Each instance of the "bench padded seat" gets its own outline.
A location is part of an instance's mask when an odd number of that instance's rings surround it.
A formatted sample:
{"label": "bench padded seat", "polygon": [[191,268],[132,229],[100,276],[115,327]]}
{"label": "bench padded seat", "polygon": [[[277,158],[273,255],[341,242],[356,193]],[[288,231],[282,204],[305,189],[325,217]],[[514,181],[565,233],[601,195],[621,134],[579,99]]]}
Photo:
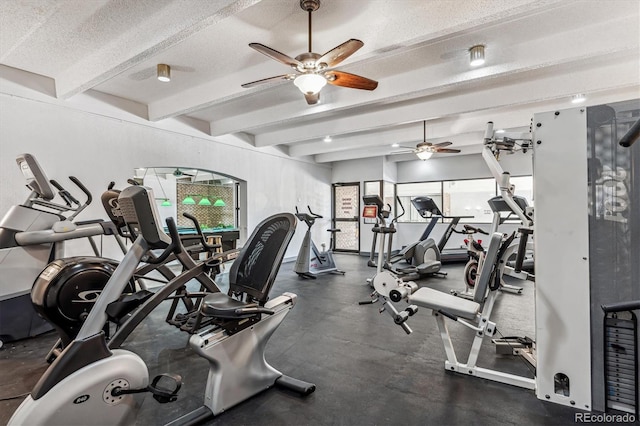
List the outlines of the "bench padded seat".
{"label": "bench padded seat", "polygon": [[470,320],[475,319],[480,310],[480,305],[473,301],[465,299],[443,292],[431,288],[423,287],[418,290],[408,297],[408,301],[419,306],[437,311],[441,309],[451,314]]}

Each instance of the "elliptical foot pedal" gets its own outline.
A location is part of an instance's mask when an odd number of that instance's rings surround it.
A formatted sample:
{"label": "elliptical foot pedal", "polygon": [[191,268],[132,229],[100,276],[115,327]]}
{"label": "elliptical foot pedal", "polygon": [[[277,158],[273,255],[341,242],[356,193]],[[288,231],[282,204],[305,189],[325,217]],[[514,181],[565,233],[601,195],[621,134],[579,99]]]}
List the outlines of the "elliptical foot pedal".
{"label": "elliptical foot pedal", "polygon": [[307,396],[314,392],[316,388],[315,384],[310,383],[297,379],[285,375],[281,375],[275,382],[275,385],[295,392],[303,396]]}

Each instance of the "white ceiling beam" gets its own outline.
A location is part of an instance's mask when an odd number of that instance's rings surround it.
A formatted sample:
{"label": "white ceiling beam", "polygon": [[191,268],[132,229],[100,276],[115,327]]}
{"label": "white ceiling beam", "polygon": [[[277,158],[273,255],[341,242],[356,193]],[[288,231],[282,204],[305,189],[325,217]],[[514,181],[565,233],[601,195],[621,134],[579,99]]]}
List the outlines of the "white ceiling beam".
{"label": "white ceiling beam", "polygon": [[[406,148],[394,148],[389,145],[383,146],[372,146],[366,149],[357,148],[348,150],[322,153],[314,155],[314,161],[322,163],[327,162],[340,161],[350,159],[364,158],[382,156],[389,156],[389,160],[398,157],[402,158],[405,154]],[[454,143],[449,148],[461,149],[473,145],[482,145],[484,132],[480,131],[457,135],[449,139]],[[441,140],[432,140],[433,143],[441,142]],[[415,154],[409,153],[408,154],[415,157]]]}
{"label": "white ceiling beam", "polygon": [[[213,0],[208,2],[194,1],[187,2],[179,1],[168,4],[162,14],[149,13],[149,17],[125,33],[114,38],[112,34],[105,34],[106,43],[103,47],[66,70],[62,75],[56,77],[57,98],[66,99],[100,84],[134,66],[185,40],[192,35],[260,1],[261,0]],[[158,6],[150,2],[148,6],[154,8]]]}
{"label": "white ceiling beam", "polygon": [[[593,88],[594,92],[587,92],[587,100],[583,106],[597,105],[637,98],[640,94],[640,81],[637,77],[633,80],[634,67],[629,67],[628,74],[626,79],[619,75],[615,79],[621,83],[619,88],[598,90],[597,87],[593,87],[594,83],[589,83]],[[578,107],[569,102],[569,93],[584,93],[584,90],[568,87],[571,76],[563,76],[561,82],[553,82],[548,79],[531,84],[521,85],[523,90],[543,90],[546,84],[564,84],[568,91],[566,95],[553,102],[544,102],[525,105],[524,111],[529,108],[527,119],[518,122],[530,121],[534,113]],[[318,154],[314,157],[317,162],[341,161],[358,158],[365,158],[380,155],[372,149],[352,149],[354,150],[333,151],[326,154]],[[505,124],[510,122],[502,117],[510,118],[508,111],[504,116],[506,110],[503,105],[498,108],[482,108],[487,117],[491,117],[490,121],[494,121],[496,129],[501,128],[509,128],[516,127]],[[478,128],[466,130],[484,131],[487,122],[477,124]],[[599,76],[608,74],[599,74],[590,78],[591,82],[597,80]],[[603,72],[612,72],[615,67],[611,65],[611,69],[603,70]],[[574,74],[574,78],[581,80],[583,76]],[[639,64],[635,64],[635,72],[638,73]],[[432,106],[424,105],[423,109],[428,110]],[[473,99],[469,97],[469,102],[476,103]],[[455,141],[455,136],[451,136],[451,140]]]}
{"label": "white ceiling beam", "polygon": [[324,123],[294,127],[294,134],[289,134],[289,130],[256,135],[256,146],[260,147],[278,143],[293,143],[303,135],[304,139],[317,139],[327,134],[337,135],[357,129],[361,130],[380,128],[400,122],[409,122],[486,110],[493,108],[505,108],[533,102],[540,102],[569,97],[576,93],[595,93],[599,91],[633,87],[637,86],[640,67],[637,56],[633,55],[615,59],[611,57],[608,64],[596,67],[587,62],[580,67],[563,68],[557,67],[546,76],[525,81],[515,81],[495,87],[485,85],[472,91],[458,92],[447,97],[435,97],[417,105],[404,105],[341,119],[333,120],[331,131]]}
{"label": "white ceiling beam", "polygon": [[[431,44],[475,31],[489,25],[494,25],[525,17],[538,11],[547,11],[567,5],[568,0],[517,0],[508,5],[499,2],[491,3],[482,2],[482,7],[460,10],[456,13],[455,22],[440,20],[434,24],[434,29],[415,38],[395,40],[391,35],[391,49],[387,44],[377,51],[371,51],[350,59],[346,67],[340,67],[346,71],[354,67],[362,67],[384,59],[403,54],[411,54],[417,45]],[[186,97],[173,96],[149,105],[150,120],[155,121],[200,110],[254,93],[260,93],[270,90],[270,86],[263,86],[250,89],[241,89],[240,84],[259,79],[269,75],[256,72],[249,68],[232,76],[225,77],[224,81],[205,84],[194,90],[190,91]],[[260,119],[256,126],[252,126],[250,121],[232,120],[233,124],[229,123],[218,126],[217,121],[212,123],[212,136],[251,130],[257,126],[261,126],[272,121],[274,116],[286,116],[279,112],[263,123]],[[303,116],[308,114],[308,108],[300,108],[301,103],[295,102],[288,110],[287,117],[294,111]],[[264,59],[260,66],[271,64],[270,60]],[[336,108],[334,103],[331,108]]]}
{"label": "white ceiling beam", "polygon": [[[456,73],[450,64],[424,68],[401,74],[382,80],[370,100],[392,102],[463,89],[472,84],[491,84],[494,79],[510,79],[526,73],[543,73],[545,69],[557,71],[557,67],[571,67],[578,69],[591,66],[594,61],[610,58],[614,60],[622,55],[635,55],[637,60],[638,41],[627,35],[638,32],[636,18],[620,19],[605,36],[595,38],[588,43],[584,42],[584,29],[564,33],[557,40],[550,36],[520,45],[514,50],[524,57],[515,58],[510,63],[491,66],[471,70],[466,73]],[[366,130],[382,125],[392,124],[390,117],[383,121],[371,121],[360,126],[350,127],[344,125],[345,119],[341,120],[334,115],[344,106],[332,104],[330,123],[316,120],[312,125],[295,126],[292,122],[283,130],[278,130],[257,134],[256,146],[267,146],[272,144],[293,143],[318,138],[325,134],[336,134]],[[262,119],[273,123],[273,118],[264,117],[255,114],[232,119],[256,128]],[[214,122],[211,129],[214,133],[222,131],[220,123]],[[291,117],[298,117],[295,111],[286,116],[281,108],[280,116]],[[603,31],[598,24],[588,30]],[[425,87],[424,81],[429,82],[429,87]],[[318,113],[317,118],[322,119],[322,114]],[[549,49],[548,45],[553,45],[555,49]],[[570,57],[566,52],[571,52]]]}
{"label": "white ceiling beam", "polygon": [[[365,148],[376,145],[390,146],[393,142],[402,145],[411,145],[423,141],[423,125],[421,121],[407,125],[363,134],[339,136],[335,137],[331,143],[320,142],[306,142],[294,144],[290,148],[290,155],[294,157],[359,148]],[[484,112],[476,114],[470,113],[463,116],[453,116],[440,119],[427,121],[426,128],[426,137],[427,141],[450,139],[454,136],[474,130],[480,130],[485,126],[486,122],[494,120],[497,114],[496,112]],[[528,125],[531,118],[531,106],[528,104],[510,108],[506,111],[500,111],[500,123],[495,124],[501,128],[510,128]],[[566,100],[556,102],[560,104],[566,104]],[[422,108],[419,103],[416,108]]]}

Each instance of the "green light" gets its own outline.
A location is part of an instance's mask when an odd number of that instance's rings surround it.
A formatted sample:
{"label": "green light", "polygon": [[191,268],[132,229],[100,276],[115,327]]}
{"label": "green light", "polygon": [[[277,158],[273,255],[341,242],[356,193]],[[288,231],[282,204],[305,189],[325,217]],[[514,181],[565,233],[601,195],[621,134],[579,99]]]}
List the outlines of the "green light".
{"label": "green light", "polygon": [[195,205],[196,203],[192,196],[190,195],[187,196],[187,197],[182,200],[182,204],[185,205]]}
{"label": "green light", "polygon": [[198,203],[198,205],[205,206],[211,206],[212,204],[208,198],[209,197],[204,196]]}
{"label": "green light", "polygon": [[217,199],[213,205],[218,207],[222,207],[226,206],[226,204],[221,198]]}
{"label": "green light", "polygon": [[170,201],[168,199],[164,199],[164,200],[161,204],[161,206],[167,207],[172,205]]}

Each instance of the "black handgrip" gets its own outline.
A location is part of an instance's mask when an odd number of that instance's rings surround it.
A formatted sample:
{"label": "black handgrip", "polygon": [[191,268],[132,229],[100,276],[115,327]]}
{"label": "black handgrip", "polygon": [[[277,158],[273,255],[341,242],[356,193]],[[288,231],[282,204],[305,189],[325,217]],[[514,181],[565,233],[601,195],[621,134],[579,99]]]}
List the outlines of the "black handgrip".
{"label": "black handgrip", "polygon": [[168,217],[166,220],[167,227],[172,241],[166,249],[156,258],[151,258],[145,261],[150,264],[158,264],[162,263],[173,253],[177,254],[182,252],[182,246],[178,232],[178,230],[174,220],[172,217]]}
{"label": "black handgrip", "polygon": [[68,207],[72,208],[72,203],[74,203],[79,206],[80,204],[77,199],[76,199],[65,189],[55,180],[51,179],[50,182],[59,192],[58,193]]}
{"label": "black handgrip", "polygon": [[394,218],[394,221],[397,221],[398,218],[402,217],[405,213],[406,212],[404,207],[401,201],[399,196],[396,196],[396,199],[398,203],[402,210],[402,213],[398,215]]}
{"label": "black handgrip", "polygon": [[629,311],[636,310],[640,309],[640,300],[635,300],[633,301],[620,302],[600,305],[602,309],[605,313],[614,312]]}
{"label": "black handgrip", "polygon": [[448,312],[444,310],[441,309],[437,311],[438,313],[455,321],[459,320],[457,319],[459,318],[455,315]]}
{"label": "black handgrip", "polygon": [[[87,200],[85,204],[88,205],[92,202],[92,196],[89,190],[81,183],[79,179],[74,176],[69,176],[69,179],[84,192],[87,197]],[[75,202],[79,204],[76,199],[76,201]]]}
{"label": "black handgrip", "polygon": [[318,218],[323,218],[323,216],[317,214],[311,211],[310,206],[307,206],[310,213],[313,217]]}
{"label": "black handgrip", "polygon": [[521,272],[526,253],[526,247],[529,235],[533,232],[531,229],[525,228],[521,228],[518,230],[520,234],[520,238],[517,252],[515,265],[514,270],[517,274]]}
{"label": "black handgrip", "polygon": [[128,180],[127,178],[127,183],[133,186],[139,186],[139,183],[133,179],[129,178]]}
{"label": "black handgrip", "polygon": [[175,221],[173,217],[167,217],[166,222],[172,242],[170,246],[174,246],[173,249],[176,254],[182,252],[182,245],[180,241],[180,238],[177,226],[176,227]]}
{"label": "black handgrip", "polygon": [[108,191],[112,190],[114,188],[115,184],[115,182],[113,181],[111,181],[108,186]]}
{"label": "black handgrip", "polygon": [[190,213],[185,212],[184,211],[183,216],[191,220],[194,224],[196,231],[200,238],[202,246],[208,250],[211,251],[221,246],[216,245],[211,245],[206,242],[206,239],[199,223],[199,222],[196,217],[190,214]]}
{"label": "black handgrip", "polygon": [[631,146],[640,136],[640,119],[638,119],[619,141],[619,145],[627,148]]}
{"label": "black handgrip", "polygon": [[242,315],[253,314],[264,313],[270,315],[274,315],[275,311],[265,308],[261,307],[249,307],[245,308],[239,308],[234,311],[237,315]]}
{"label": "black handgrip", "polygon": [[60,191],[65,191],[65,190],[56,180],[52,179],[49,182],[57,189]]}

